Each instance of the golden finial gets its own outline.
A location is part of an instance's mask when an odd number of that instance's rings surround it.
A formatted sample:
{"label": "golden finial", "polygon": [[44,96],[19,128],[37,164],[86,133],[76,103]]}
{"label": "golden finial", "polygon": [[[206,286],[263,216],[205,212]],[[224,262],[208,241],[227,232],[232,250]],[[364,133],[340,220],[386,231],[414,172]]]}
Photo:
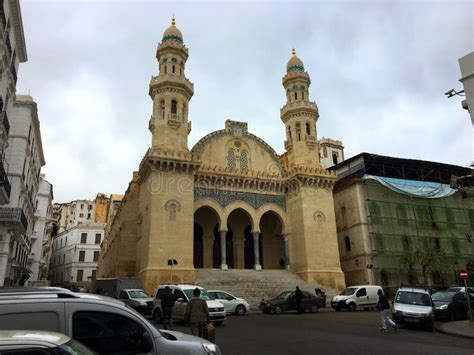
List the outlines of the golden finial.
{"label": "golden finial", "polygon": [[296,52],[295,48],[292,48],[292,56],[296,56]]}
{"label": "golden finial", "polygon": [[176,23],[174,15],[173,15],[171,23],[172,26],[175,26]]}

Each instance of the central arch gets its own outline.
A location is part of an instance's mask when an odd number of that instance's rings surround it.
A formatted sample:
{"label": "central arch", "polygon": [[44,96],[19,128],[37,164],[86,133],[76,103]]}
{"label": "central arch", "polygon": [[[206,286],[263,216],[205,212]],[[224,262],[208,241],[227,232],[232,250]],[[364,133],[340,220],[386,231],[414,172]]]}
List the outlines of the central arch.
{"label": "central arch", "polygon": [[[236,208],[229,213],[227,219],[228,230],[232,232],[232,240],[234,264],[236,268],[240,269],[247,268],[247,262],[245,250],[246,240],[246,236],[251,235],[252,227],[252,221],[250,212],[242,208]],[[250,268],[254,266],[252,265]]]}

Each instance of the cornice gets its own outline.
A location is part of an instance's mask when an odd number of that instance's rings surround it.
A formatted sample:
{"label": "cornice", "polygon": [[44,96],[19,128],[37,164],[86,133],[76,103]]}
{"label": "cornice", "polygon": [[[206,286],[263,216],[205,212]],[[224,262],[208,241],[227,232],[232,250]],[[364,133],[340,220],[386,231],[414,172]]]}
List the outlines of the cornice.
{"label": "cornice", "polygon": [[19,0],[9,0],[11,16],[13,20],[13,24],[16,42],[15,47],[20,62],[25,62],[28,60],[23,27],[22,18]]}

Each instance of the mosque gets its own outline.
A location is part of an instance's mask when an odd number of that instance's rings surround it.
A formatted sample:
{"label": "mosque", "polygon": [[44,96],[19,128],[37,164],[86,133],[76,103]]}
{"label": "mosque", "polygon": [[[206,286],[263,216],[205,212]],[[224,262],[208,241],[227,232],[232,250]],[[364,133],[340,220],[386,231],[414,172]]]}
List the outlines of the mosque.
{"label": "mosque", "polygon": [[231,269],[251,269],[257,271],[268,269],[288,269],[305,280],[337,289],[345,287],[344,275],[341,269],[337,238],[333,194],[336,175],[325,168],[344,159],[342,143],[333,139],[317,139],[318,105],[310,100],[309,89],[311,81],[302,61],[293,49],[282,82],[286,95],[286,102],[279,112],[286,135],[283,154],[279,154],[262,139],[249,132],[247,123],[227,120],[223,129],[206,134],[190,149],[188,145],[188,136],[191,130],[189,103],[194,93],[194,86],[185,75],[185,67],[189,54],[181,33],[173,19],[157,48],[156,57],[159,64],[159,74],[151,79],[148,92],[154,104],[149,124],[152,141],[129,185],[121,206],[112,221],[108,224],[99,262],[98,277],[115,277],[138,276],[147,292],[152,292],[159,284],[170,282],[170,263],[174,264],[171,279],[177,283],[194,283],[199,268],[217,269],[224,273]]}

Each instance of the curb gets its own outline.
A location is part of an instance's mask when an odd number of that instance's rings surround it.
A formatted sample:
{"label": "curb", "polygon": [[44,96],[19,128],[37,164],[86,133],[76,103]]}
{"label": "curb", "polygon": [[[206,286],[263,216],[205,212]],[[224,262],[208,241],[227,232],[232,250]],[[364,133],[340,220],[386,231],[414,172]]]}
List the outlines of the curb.
{"label": "curb", "polygon": [[463,338],[468,339],[474,339],[474,335],[468,335],[457,333],[457,332],[444,329],[443,330],[443,325],[445,324],[440,324],[435,326],[436,330],[441,333],[449,335]]}

